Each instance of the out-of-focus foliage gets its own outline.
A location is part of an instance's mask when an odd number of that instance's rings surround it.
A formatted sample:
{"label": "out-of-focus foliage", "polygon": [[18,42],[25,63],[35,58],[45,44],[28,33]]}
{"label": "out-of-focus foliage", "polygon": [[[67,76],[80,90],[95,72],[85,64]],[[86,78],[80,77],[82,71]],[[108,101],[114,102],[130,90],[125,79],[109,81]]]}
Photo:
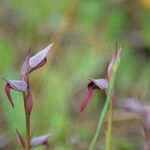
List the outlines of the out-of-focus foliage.
{"label": "out-of-focus foliage", "polygon": [[[13,79],[19,79],[19,70],[24,60],[26,51],[31,46],[33,53],[45,47],[54,41],[54,47],[48,59],[48,64],[43,68],[33,73],[30,78],[34,95],[34,105],[31,122],[32,135],[37,136],[50,131],[54,134],[50,137],[50,147],[54,150],[75,150],[73,149],[83,150],[87,149],[89,142],[93,136],[98,116],[105,98],[103,93],[96,93],[92,99],[91,103],[85,112],[79,114],[79,105],[89,78],[98,78],[102,75],[107,61],[115,48],[115,42],[117,41],[119,45],[125,44],[123,55],[116,82],[117,103],[123,98],[131,96],[139,97],[143,100],[150,100],[149,97],[150,82],[149,78],[150,74],[150,32],[149,28],[150,24],[150,9],[148,1],[144,0],[135,1],[127,0],[91,0],[71,0],[28,0],[24,1],[16,0],[0,0],[0,75]],[[4,84],[1,79],[0,90],[0,149],[20,149],[16,142],[15,133],[16,127],[23,135],[25,134],[24,125],[23,102],[20,93],[13,93],[13,97],[16,109],[12,110],[6,99],[3,90]],[[114,123],[113,130],[115,138],[113,142],[115,149],[122,150],[141,149],[143,141],[140,137],[139,130],[133,127],[133,123],[128,121],[122,121]],[[101,145],[103,148],[103,134],[97,144],[97,150]],[[45,149],[42,147],[36,149],[39,150]],[[136,147],[138,140],[139,146]]]}

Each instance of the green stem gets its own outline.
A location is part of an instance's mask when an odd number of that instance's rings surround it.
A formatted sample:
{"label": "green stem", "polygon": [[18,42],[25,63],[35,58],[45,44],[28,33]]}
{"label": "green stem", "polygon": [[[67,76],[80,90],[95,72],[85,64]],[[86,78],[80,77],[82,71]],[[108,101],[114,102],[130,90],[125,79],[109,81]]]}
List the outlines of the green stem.
{"label": "green stem", "polygon": [[109,105],[109,104],[111,100],[113,89],[114,84],[115,80],[115,78],[118,66],[119,66],[119,61],[117,61],[114,65],[112,71],[113,69],[112,73],[111,78],[110,76],[108,91],[104,106],[101,113],[100,114],[100,115],[96,131],[94,136],[89,146],[88,150],[93,150],[93,149],[95,145],[99,134],[103,124],[106,112],[107,112]]}
{"label": "green stem", "polygon": [[111,142],[112,126],[112,121],[113,109],[113,105],[111,100],[110,103],[108,118],[108,124],[106,138],[106,144],[105,148],[106,150],[110,150]]}

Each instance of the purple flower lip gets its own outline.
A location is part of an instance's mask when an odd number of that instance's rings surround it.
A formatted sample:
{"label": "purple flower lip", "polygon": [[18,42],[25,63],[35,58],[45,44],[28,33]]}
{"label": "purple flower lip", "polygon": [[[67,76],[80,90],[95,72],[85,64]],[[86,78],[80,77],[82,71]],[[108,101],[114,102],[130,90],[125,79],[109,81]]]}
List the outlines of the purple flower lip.
{"label": "purple flower lip", "polygon": [[108,83],[107,79],[101,78],[103,79],[90,79],[91,82],[88,84],[87,89],[81,103],[80,108],[80,112],[82,112],[85,108],[88,103],[89,103],[90,99],[92,96],[95,89],[100,89],[106,91],[108,88]]}

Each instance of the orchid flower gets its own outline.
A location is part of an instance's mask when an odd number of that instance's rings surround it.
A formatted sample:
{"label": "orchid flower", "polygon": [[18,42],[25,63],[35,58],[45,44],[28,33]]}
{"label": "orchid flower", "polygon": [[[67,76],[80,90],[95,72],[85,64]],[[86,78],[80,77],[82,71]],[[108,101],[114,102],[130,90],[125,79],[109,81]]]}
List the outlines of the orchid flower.
{"label": "orchid flower", "polygon": [[6,81],[6,85],[4,89],[7,97],[13,108],[14,106],[14,105],[10,92],[11,89],[22,92],[25,91],[26,91],[27,87],[27,83],[25,81],[17,80],[8,80],[4,78],[2,78]]}
{"label": "orchid flower", "polygon": [[49,45],[49,46],[35,54],[34,56],[30,57],[30,48],[28,52],[21,68],[20,75],[21,80],[8,80],[2,77],[2,79],[4,79],[6,83],[5,87],[4,89],[7,97],[13,108],[14,106],[14,105],[10,92],[11,89],[22,92],[23,96],[24,106],[25,115],[26,127],[26,137],[25,142],[23,139],[18,131],[17,129],[17,138],[20,144],[22,145],[23,149],[30,150],[30,148],[40,146],[38,145],[43,145],[48,146],[48,139],[51,134],[51,133],[46,134],[35,138],[31,138],[30,140],[30,116],[32,109],[33,105],[32,98],[32,94],[28,75],[33,71],[38,69],[42,67],[46,64],[47,60],[47,57],[48,53],[51,49],[53,44]]}
{"label": "orchid flower", "polygon": [[[97,89],[104,90],[107,95],[107,91],[109,84],[109,80],[111,76],[112,72],[112,70],[115,63],[116,65],[119,60],[120,62],[120,57],[122,50],[123,47],[122,47],[114,53],[112,57],[110,62],[108,64],[106,70],[106,74],[104,78],[96,79],[89,79],[92,80],[88,83],[87,88],[87,89],[84,96],[83,97],[80,107],[80,111],[83,111],[88,103],[93,94],[94,90]],[[115,95],[114,91],[113,94],[112,98],[114,101]]]}
{"label": "orchid flower", "polygon": [[50,44],[49,46],[35,54],[34,56],[30,57],[30,49],[29,51],[21,68],[21,79],[23,80],[27,80],[27,75],[33,71],[38,69],[42,67],[46,64],[47,60],[47,57],[48,53],[52,48],[53,44]]}

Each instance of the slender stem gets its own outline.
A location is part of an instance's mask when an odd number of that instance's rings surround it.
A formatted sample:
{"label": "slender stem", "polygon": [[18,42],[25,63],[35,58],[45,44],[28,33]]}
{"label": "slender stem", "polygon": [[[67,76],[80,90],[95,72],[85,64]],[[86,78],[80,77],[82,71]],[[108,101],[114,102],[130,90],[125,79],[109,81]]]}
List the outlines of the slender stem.
{"label": "slender stem", "polygon": [[99,133],[101,129],[102,125],[105,115],[106,112],[109,105],[109,101],[106,101],[103,109],[100,115],[99,121],[97,127],[95,134],[90,144],[89,149],[89,150],[93,150],[94,147],[96,143]]}
{"label": "slender stem", "polygon": [[111,100],[110,103],[109,109],[108,120],[108,124],[106,138],[106,144],[105,148],[106,150],[110,150],[111,142],[112,126],[112,121],[113,109],[113,105]]}
{"label": "slender stem", "polygon": [[110,100],[111,98],[113,87],[114,81],[115,79],[114,74],[112,74],[112,78],[111,78],[109,86],[108,91],[107,97],[103,108],[101,113],[100,116],[96,131],[94,136],[90,144],[89,149],[89,150],[93,150],[94,146],[96,143],[98,136],[100,132],[101,128],[102,127],[106,112],[107,112],[109,105]]}
{"label": "slender stem", "polygon": [[118,66],[119,66],[119,62],[121,61],[117,61],[113,66],[112,73],[111,78],[110,76],[108,91],[104,106],[100,115],[96,131],[94,136],[89,146],[88,150],[93,150],[93,149],[95,145],[99,134],[103,124],[106,112],[107,112],[109,105],[109,104],[111,100],[113,89],[114,84],[115,80],[115,78]]}
{"label": "slender stem", "polygon": [[26,111],[26,94],[24,91],[23,93],[24,105],[25,115],[26,129],[26,135],[25,146],[25,150],[30,150],[30,113],[29,115]]}

